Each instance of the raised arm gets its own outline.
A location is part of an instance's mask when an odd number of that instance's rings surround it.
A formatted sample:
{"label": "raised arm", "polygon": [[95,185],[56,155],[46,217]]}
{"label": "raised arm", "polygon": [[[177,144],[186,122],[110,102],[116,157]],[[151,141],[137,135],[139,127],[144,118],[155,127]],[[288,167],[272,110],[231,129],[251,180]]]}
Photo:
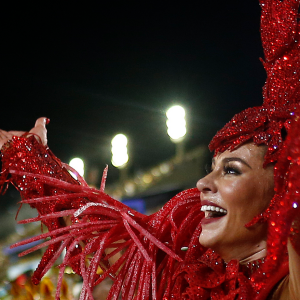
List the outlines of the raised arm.
{"label": "raised arm", "polygon": [[[69,265],[77,273],[83,277],[82,299],[92,299],[92,288],[110,276],[114,282],[108,297],[114,299],[120,294],[124,295],[124,299],[133,299],[135,294],[144,295],[146,299],[162,299],[164,293],[171,293],[175,281],[166,289],[166,283],[170,281],[173,273],[178,266],[177,262],[182,262],[186,254],[180,250],[182,246],[194,245],[198,238],[199,232],[195,229],[200,221],[200,209],[199,192],[195,189],[183,192],[175,197],[157,214],[150,216],[145,216],[135,211],[104,193],[104,179],[99,190],[89,187],[83,179],[75,180],[68,171],[69,167],[54,156],[50,149],[41,144],[39,135],[46,144],[45,120],[40,120],[29,134],[22,132],[17,132],[14,137],[11,132],[2,131],[2,165],[3,171],[0,176],[0,188],[11,182],[20,192],[22,199],[21,203],[26,203],[38,210],[38,217],[21,221],[21,223],[27,223],[40,221],[48,227],[49,231],[40,235],[18,243],[14,247],[36,241],[42,241],[46,238],[51,238],[22,253],[21,256],[43,247],[48,247],[39,265],[32,278],[33,283],[37,283],[60,255],[65,247],[67,250],[60,268],[56,298],[59,299],[60,286],[65,267]],[[199,247],[190,247],[191,255],[195,258],[194,251],[205,251]],[[115,258],[118,253],[122,253],[117,261],[110,265],[111,258]],[[68,216],[72,216],[66,224],[62,219]],[[101,276],[98,272],[99,265],[104,272]],[[109,249],[116,249],[110,253]]]}

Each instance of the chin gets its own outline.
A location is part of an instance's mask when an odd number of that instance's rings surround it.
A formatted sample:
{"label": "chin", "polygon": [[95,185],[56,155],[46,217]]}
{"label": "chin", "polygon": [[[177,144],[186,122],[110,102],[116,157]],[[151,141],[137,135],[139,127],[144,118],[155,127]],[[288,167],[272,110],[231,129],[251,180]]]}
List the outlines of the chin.
{"label": "chin", "polygon": [[217,241],[217,237],[214,236],[209,232],[202,231],[199,237],[199,242],[203,247],[210,248],[214,250],[218,243]]}
{"label": "chin", "polygon": [[199,241],[202,246],[213,249],[223,244],[224,244],[226,237],[227,219],[226,217],[220,217],[216,218],[205,218],[201,220],[202,226],[202,231],[199,237]]}
{"label": "chin", "polygon": [[236,232],[231,236],[223,231],[217,229],[213,230],[204,229],[201,233],[199,237],[199,243],[204,247],[211,249],[217,253],[226,261],[233,259],[242,259],[251,255],[264,246],[266,249],[267,228],[266,224],[258,224],[253,228],[249,230],[245,228],[240,232]]}

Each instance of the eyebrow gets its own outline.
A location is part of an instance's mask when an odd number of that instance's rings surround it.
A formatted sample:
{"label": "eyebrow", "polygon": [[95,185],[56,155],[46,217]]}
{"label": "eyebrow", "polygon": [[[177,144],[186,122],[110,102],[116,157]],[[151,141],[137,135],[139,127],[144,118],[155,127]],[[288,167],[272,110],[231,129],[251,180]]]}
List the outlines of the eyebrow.
{"label": "eyebrow", "polygon": [[[222,162],[225,163],[233,161],[237,161],[240,162],[245,165],[251,169],[253,168],[247,163],[247,162],[242,159],[238,157],[230,157],[222,159]],[[215,164],[215,160],[213,157],[212,162],[212,164]]]}

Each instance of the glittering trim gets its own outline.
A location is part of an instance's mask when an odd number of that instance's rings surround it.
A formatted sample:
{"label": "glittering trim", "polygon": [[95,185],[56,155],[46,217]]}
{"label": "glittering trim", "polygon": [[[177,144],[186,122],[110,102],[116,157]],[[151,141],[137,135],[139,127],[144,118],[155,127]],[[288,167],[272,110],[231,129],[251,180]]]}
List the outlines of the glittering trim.
{"label": "glittering trim", "polygon": [[290,124],[300,100],[300,27],[298,19],[299,0],[287,0],[283,1],[261,0],[260,2],[262,10],[261,21],[261,34],[265,57],[263,64],[267,74],[267,79],[263,89],[263,106],[257,107],[249,108],[234,116],[215,136],[208,147],[217,154],[226,150],[233,150],[248,141],[252,141],[256,144],[266,144],[268,148],[265,158],[265,164],[272,162],[277,161],[283,146],[283,129],[287,131],[290,129]]}

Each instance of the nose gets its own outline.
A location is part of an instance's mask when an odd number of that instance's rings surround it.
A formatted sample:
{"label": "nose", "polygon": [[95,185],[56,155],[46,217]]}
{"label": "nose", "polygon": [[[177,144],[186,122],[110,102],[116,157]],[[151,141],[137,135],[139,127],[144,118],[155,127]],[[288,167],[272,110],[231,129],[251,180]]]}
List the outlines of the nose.
{"label": "nose", "polygon": [[210,192],[216,192],[216,187],[212,177],[212,173],[211,173],[206,176],[202,178],[198,181],[196,185],[199,191],[203,193]]}

